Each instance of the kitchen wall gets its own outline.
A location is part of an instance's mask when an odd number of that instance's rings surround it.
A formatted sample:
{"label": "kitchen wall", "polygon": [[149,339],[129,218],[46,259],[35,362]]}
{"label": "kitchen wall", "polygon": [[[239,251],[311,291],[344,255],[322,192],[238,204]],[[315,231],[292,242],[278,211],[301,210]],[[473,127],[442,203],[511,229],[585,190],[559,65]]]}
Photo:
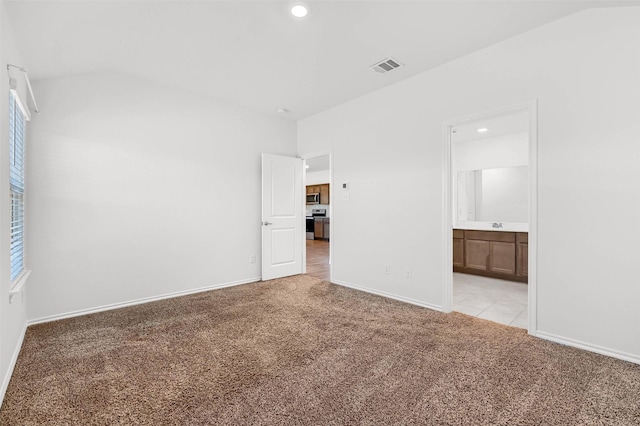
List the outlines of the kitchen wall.
{"label": "kitchen wall", "polygon": [[330,217],[330,205],[328,204],[319,204],[315,205],[307,205],[306,208],[306,216],[311,216],[312,214],[312,210],[315,209],[325,209],[326,211],[326,217]]}
{"label": "kitchen wall", "polygon": [[307,205],[306,208],[306,216],[311,216],[312,214],[312,210],[315,209],[325,209],[326,211],[326,217],[330,217],[330,205],[328,204],[319,204],[315,205]]}
{"label": "kitchen wall", "polygon": [[[261,152],[295,156],[296,124],[128,76],[106,72],[33,82],[42,112],[33,119],[28,153],[29,191],[28,243],[32,273],[29,289],[29,320],[49,319],[68,314],[199,289],[258,280],[260,275]],[[252,254],[258,256],[255,263],[248,262]]]}
{"label": "kitchen wall", "polygon": [[[640,340],[638,336],[640,288],[637,284],[640,228],[635,227],[640,198],[628,194],[640,194],[637,164],[640,153],[639,87],[640,57],[632,40],[640,40],[640,7],[609,9],[593,9],[567,17],[298,122],[298,155],[333,149],[334,185],[349,181],[348,197],[342,197],[343,189],[333,192],[333,275],[336,282],[439,309],[443,301],[444,261],[452,255],[443,251],[443,122],[515,104],[538,99],[538,249],[537,336],[640,362]],[[376,205],[376,214],[365,214],[371,205]],[[384,275],[384,264],[391,265],[391,274]],[[405,278],[406,269],[411,269],[411,278]]]}
{"label": "kitchen wall", "polygon": [[[10,281],[10,254],[9,250],[11,213],[9,191],[9,163],[8,159],[9,145],[8,118],[9,114],[8,107],[9,92],[7,75],[3,73],[0,86],[0,151],[0,239],[3,243],[0,248],[0,313],[0,402],[3,398],[19,351],[26,327],[26,315],[27,291],[24,287],[22,292],[9,299]],[[12,26],[8,19],[4,1],[0,1],[0,61],[4,71],[6,64],[11,64],[28,67],[23,61],[16,45]],[[29,134],[29,124],[27,124],[27,138]]]}
{"label": "kitchen wall", "polygon": [[320,171],[310,172],[306,172],[306,185],[313,185],[330,183],[330,170],[322,170]]}

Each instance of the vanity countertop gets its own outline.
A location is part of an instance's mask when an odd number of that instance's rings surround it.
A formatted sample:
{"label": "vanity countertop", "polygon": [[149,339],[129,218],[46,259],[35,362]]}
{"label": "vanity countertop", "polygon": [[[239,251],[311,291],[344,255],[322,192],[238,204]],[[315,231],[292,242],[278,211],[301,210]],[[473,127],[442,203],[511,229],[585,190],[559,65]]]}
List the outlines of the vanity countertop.
{"label": "vanity countertop", "polygon": [[502,223],[502,227],[495,228],[492,222],[459,222],[453,226],[454,229],[471,230],[491,231],[504,232],[528,232],[528,223]]}

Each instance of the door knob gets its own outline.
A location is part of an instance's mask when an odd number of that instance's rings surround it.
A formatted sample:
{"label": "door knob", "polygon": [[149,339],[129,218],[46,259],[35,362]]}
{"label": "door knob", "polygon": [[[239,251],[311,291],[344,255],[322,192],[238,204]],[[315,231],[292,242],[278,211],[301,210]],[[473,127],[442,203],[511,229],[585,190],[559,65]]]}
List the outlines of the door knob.
{"label": "door knob", "polygon": [[265,221],[261,223],[265,226],[272,225],[273,223],[266,221]]}

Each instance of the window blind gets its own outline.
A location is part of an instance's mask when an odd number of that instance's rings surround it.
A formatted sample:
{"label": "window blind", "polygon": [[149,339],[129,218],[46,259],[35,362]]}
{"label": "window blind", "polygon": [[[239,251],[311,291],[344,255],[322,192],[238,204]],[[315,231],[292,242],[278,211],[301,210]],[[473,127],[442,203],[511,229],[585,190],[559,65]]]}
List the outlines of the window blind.
{"label": "window blind", "polygon": [[12,93],[9,98],[9,121],[10,145],[9,143],[10,177],[11,217],[10,240],[10,267],[11,281],[16,280],[24,270],[24,193],[25,187],[24,180],[24,150],[25,128],[25,118],[21,110],[18,106],[15,96]]}

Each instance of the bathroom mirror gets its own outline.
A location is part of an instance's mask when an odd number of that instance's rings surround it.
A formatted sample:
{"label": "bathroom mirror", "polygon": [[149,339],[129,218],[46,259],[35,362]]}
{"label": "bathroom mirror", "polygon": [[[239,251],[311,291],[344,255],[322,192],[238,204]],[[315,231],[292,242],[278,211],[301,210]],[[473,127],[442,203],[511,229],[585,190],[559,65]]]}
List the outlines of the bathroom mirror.
{"label": "bathroom mirror", "polygon": [[458,222],[495,222],[528,223],[528,166],[515,166],[513,167],[491,168],[487,169],[459,171],[456,177],[457,191],[457,214],[456,218]]}
{"label": "bathroom mirror", "polygon": [[481,118],[458,124],[451,127],[451,170],[453,223],[456,228],[467,229],[527,232],[529,219],[529,114],[525,111],[516,111],[509,113]]}

